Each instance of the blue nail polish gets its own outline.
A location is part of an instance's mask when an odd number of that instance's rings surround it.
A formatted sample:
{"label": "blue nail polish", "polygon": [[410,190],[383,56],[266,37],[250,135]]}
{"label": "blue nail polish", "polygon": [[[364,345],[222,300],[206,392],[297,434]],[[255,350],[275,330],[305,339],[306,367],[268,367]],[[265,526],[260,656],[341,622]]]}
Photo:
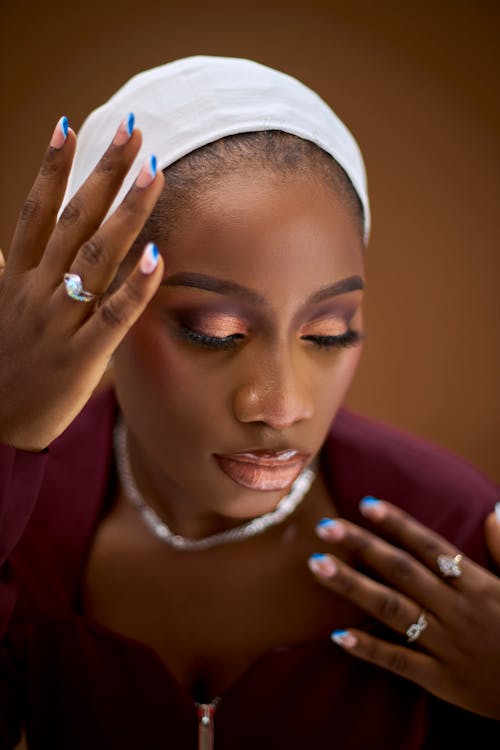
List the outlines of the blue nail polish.
{"label": "blue nail polish", "polygon": [[324,559],[326,556],[325,554],[321,553],[314,553],[310,555],[310,559],[313,560],[315,559],[318,560]]}
{"label": "blue nail polish", "polygon": [[379,504],[380,501],[376,498],[372,496],[366,496],[360,501],[360,505],[363,507],[372,507],[378,504]]}
{"label": "blue nail polish", "polygon": [[157,168],[157,159],[155,155],[153,153],[150,158],[150,168],[152,176],[154,177],[156,176]]}
{"label": "blue nail polish", "polygon": [[341,638],[347,635],[348,635],[348,631],[344,629],[337,629],[339,630],[334,630],[331,634],[331,638],[335,640],[337,638]]}
{"label": "blue nail polish", "polygon": [[325,517],[320,520],[317,525],[319,527],[330,527],[336,525],[336,520],[329,518]]}
{"label": "blue nail polish", "polygon": [[127,122],[127,126],[126,124],[128,136],[130,137],[133,131],[135,123],[135,117],[133,113],[132,112],[128,114]]}
{"label": "blue nail polish", "polygon": [[159,254],[159,250],[156,244],[152,243],[151,249],[151,253],[154,261],[156,262],[158,259]]}
{"label": "blue nail polish", "polygon": [[62,131],[64,135],[64,137],[66,137],[68,132],[69,124],[68,118],[66,116],[62,116],[60,120],[60,126]]}

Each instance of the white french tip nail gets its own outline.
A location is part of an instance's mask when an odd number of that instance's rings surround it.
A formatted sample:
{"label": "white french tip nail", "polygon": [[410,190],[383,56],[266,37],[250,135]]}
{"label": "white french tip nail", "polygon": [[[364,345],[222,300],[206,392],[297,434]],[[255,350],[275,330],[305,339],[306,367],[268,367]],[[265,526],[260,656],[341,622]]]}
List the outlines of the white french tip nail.
{"label": "white french tip nail", "polygon": [[349,648],[356,646],[357,642],[356,636],[347,630],[335,630],[331,635],[331,639],[336,643],[341,646]]}
{"label": "white french tip nail", "polygon": [[152,273],[155,269],[158,263],[159,253],[158,247],[153,243],[151,242],[147,244],[140,261],[140,269],[142,273],[148,275]]}
{"label": "white french tip nail", "polygon": [[500,526],[500,502],[497,502],[494,510],[497,522]]}

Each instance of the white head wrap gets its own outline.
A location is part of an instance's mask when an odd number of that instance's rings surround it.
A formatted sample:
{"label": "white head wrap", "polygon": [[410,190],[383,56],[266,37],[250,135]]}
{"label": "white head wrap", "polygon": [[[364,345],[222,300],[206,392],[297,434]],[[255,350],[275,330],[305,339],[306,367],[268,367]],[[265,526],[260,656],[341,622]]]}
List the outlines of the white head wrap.
{"label": "white head wrap", "polygon": [[370,228],[370,213],[364,164],[360,150],[353,136],[337,116],[317,94],[294,78],[258,63],[244,59],[206,56],[193,56],[162,65],[134,76],[103,105],[92,112],[79,130],[77,150],[63,204],[67,203],[91,172],[111,141],[120,122],[132,111],[143,134],[143,145],[110,210],[114,210],[131,186],[144,160],[152,154],[156,155],[159,169],[163,169],[195,149],[226,136],[239,133],[267,130],[281,130],[317,144],[341,165],[350,179],[361,201],[364,212],[364,235],[367,242]]}

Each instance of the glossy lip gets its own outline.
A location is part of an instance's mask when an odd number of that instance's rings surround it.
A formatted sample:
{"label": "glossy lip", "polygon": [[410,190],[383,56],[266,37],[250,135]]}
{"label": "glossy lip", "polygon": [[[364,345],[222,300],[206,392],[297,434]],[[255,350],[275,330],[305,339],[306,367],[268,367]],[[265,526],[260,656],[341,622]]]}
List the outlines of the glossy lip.
{"label": "glossy lip", "polygon": [[305,454],[294,449],[286,449],[279,451],[255,451],[224,455],[214,454],[215,459],[223,472],[239,485],[249,489],[255,489],[263,491],[282,490],[287,489],[298,476],[309,458],[309,454]]}
{"label": "glossy lip", "polygon": [[263,466],[283,466],[284,463],[295,462],[307,458],[306,454],[302,453],[296,449],[289,448],[281,450],[275,451],[261,449],[226,455],[221,457],[236,461],[240,461],[246,463],[251,463]]}

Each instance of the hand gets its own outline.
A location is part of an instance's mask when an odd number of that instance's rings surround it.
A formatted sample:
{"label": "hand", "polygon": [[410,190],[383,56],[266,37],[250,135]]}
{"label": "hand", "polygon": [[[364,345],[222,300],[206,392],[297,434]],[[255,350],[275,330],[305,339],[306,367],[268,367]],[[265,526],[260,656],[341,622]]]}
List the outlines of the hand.
{"label": "hand", "polygon": [[485,524],[485,534],[487,546],[490,554],[496,564],[498,570],[500,571],[500,502],[496,504],[495,511],[490,514],[486,519]]}
{"label": "hand", "polygon": [[36,180],[22,209],[6,263],[0,263],[0,441],[27,450],[42,450],[65,429],[84,406],[101,377],[113,352],[154,294],[162,278],[163,263],[153,245],[147,248],[136,266],[117,291],[103,297],[102,303],[76,301],[68,296],[62,280],[66,272],[80,274],[85,288],[100,296],[105,294],[120,265],[149,215],[163,187],[163,174],[146,165],[122,203],[110,218],[100,226],[141,145],[141,133],[122,123],[109,147],[92,173],[64,210],[58,222],[56,218],[63,196],[76,145],[75,133],[61,120],[56,127]]}
{"label": "hand", "polygon": [[[449,542],[388,502],[371,500],[361,502],[361,510],[381,534],[395,542],[396,546],[345,520],[323,521],[317,528],[317,534],[340,551],[347,551],[385,582],[381,583],[357,571],[332,554],[313,556],[309,561],[309,566],[323,585],[350,600],[401,636],[401,645],[388,642],[356,628],[332,633],[333,640],[354,655],[412,681],[443,700],[485,717],[500,719],[500,579],[464,556],[460,562],[461,576],[444,578],[437,565],[438,554],[454,557],[458,552]],[[410,625],[417,622],[423,612],[427,625],[416,640],[408,644],[406,632]]]}

